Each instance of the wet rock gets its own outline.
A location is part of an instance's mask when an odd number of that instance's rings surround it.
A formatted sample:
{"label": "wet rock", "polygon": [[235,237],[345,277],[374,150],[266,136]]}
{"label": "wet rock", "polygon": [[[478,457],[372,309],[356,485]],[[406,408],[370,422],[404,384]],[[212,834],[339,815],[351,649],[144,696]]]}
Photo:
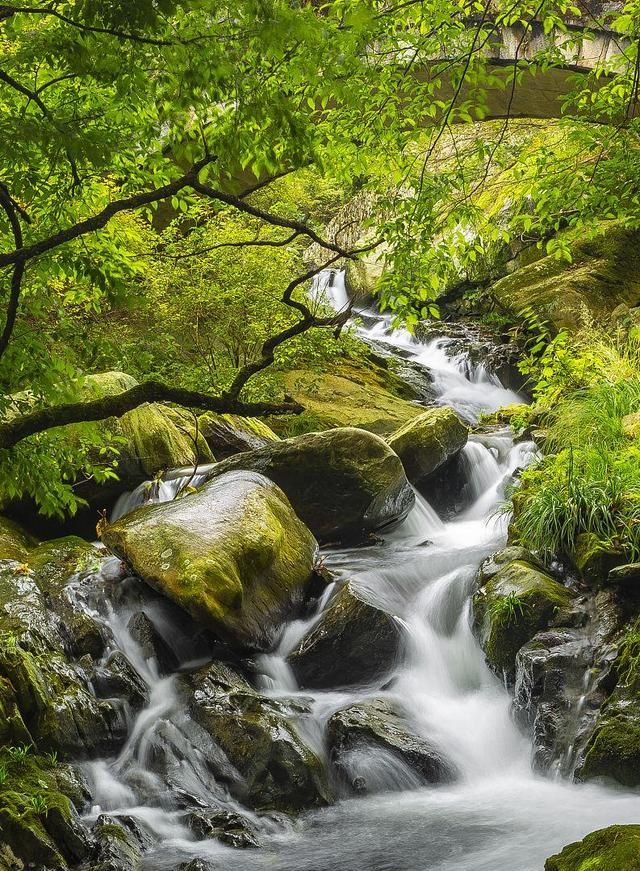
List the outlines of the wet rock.
{"label": "wet rock", "polygon": [[619,550],[602,541],[593,533],[583,533],[578,536],[572,555],[572,561],[585,580],[594,585],[605,582],[610,571],[617,566],[625,562],[624,554]]}
{"label": "wet rock", "polygon": [[24,863],[15,855],[9,846],[5,843],[0,842],[0,871],[23,871],[24,867]]}
{"label": "wet rock", "polygon": [[16,563],[0,563],[0,634],[7,640],[0,645],[0,676],[11,685],[22,720],[39,749],[74,757],[115,751],[126,735],[126,722],[114,706],[96,699],[84,670],[68,659],[64,629],[60,620],[50,608],[28,569]]}
{"label": "wet rock", "polygon": [[138,710],[148,703],[149,696],[147,687],[124,654],[117,650],[110,656],[105,665],[95,669],[91,681],[97,695],[101,698],[124,698],[129,704],[133,710]]}
{"label": "wet rock", "polygon": [[320,541],[358,540],[375,530],[405,517],[414,503],[414,496],[399,458],[380,437],[349,426],[322,432],[310,433],[272,444],[260,450],[243,453],[217,464],[211,473],[214,478],[234,469],[251,469],[271,479],[285,492],[297,514]]}
{"label": "wet rock", "polygon": [[558,854],[547,859],[544,871],[597,871],[640,871],[640,826],[636,825],[619,826],[617,825],[588,834],[582,841],[568,845]]}
{"label": "wet rock", "polygon": [[259,449],[274,441],[280,441],[279,436],[265,423],[259,419],[227,414],[217,414],[209,412],[200,416],[198,420],[200,431],[218,461],[241,452]]}
{"label": "wet rock", "polygon": [[507,564],[517,560],[527,563],[540,571],[546,571],[544,564],[532,553],[526,549],[516,545],[511,545],[493,554],[482,562],[479,572],[479,581],[481,586],[492,578]]}
{"label": "wet rock", "polygon": [[92,867],[92,871],[138,871],[142,864],[143,852],[151,846],[151,839],[138,825],[133,818],[125,816],[114,817],[104,814],[99,816],[94,827],[94,833],[97,843],[95,859],[95,863]]}
{"label": "wet rock", "polygon": [[543,772],[548,771],[554,763],[565,776],[571,773],[576,749],[585,733],[593,724],[597,711],[593,709],[593,699],[587,705],[585,679],[593,657],[593,648],[583,632],[573,629],[561,628],[539,633],[519,650],[516,659],[516,677],[514,699],[514,710],[517,720],[532,735],[534,768]]}
{"label": "wet rock", "polygon": [[260,843],[257,827],[247,817],[235,812],[223,810],[212,811],[202,810],[190,814],[188,826],[198,839],[215,839],[228,846],[241,849],[259,847]]}
{"label": "wet rock", "polygon": [[43,594],[47,604],[60,619],[62,630],[67,642],[67,648],[70,654],[78,658],[86,654],[97,660],[105,651],[105,640],[102,626],[68,592],[67,585],[78,574],[97,568],[102,554],[92,545],[78,536],[67,536],[44,542],[30,552],[28,559],[28,565],[38,586]]}
{"label": "wet rock", "polygon": [[126,627],[141,649],[146,660],[155,659],[163,673],[168,673],[178,668],[178,662],[174,653],[157,630],[151,618],[144,611],[138,611],[131,616]]}
{"label": "wet rock", "polygon": [[393,616],[372,604],[349,582],[337,592],[316,624],[289,656],[288,661],[301,687],[322,689],[366,684],[381,679],[392,670],[398,657],[401,641],[401,632],[399,624]]}
{"label": "wet rock", "polygon": [[549,626],[559,610],[570,606],[573,596],[563,585],[529,563],[521,560],[515,560],[507,563],[480,588],[473,598],[474,620],[488,663],[497,674],[513,684],[515,677],[516,654],[537,632]]}
{"label": "wet rock", "polygon": [[380,699],[363,702],[340,710],[331,717],[328,727],[328,739],[332,762],[357,792],[370,791],[370,785],[366,781],[366,777],[360,777],[358,783],[353,784],[349,758],[354,751],[364,751],[369,755],[374,748],[386,751],[417,773],[422,781],[428,783],[448,782],[455,778],[455,769],[433,743],[412,733],[409,726],[388,701]]}
{"label": "wet rock", "polygon": [[37,541],[16,523],[10,519],[0,516],[0,560],[15,560],[21,563],[25,563],[30,550],[37,545]]}
{"label": "wet rock", "polygon": [[584,758],[576,773],[577,779],[586,780],[600,777],[611,778],[626,786],[634,787],[640,785],[640,623],[636,621],[628,627],[617,641],[615,658],[611,668],[610,682],[613,686],[611,693],[599,712],[595,727],[584,752]]}
{"label": "wet rock", "polygon": [[607,585],[620,585],[632,588],[640,588],[640,563],[636,562],[613,567],[608,573],[606,581]]}
{"label": "wet rock", "polygon": [[187,863],[182,863],[177,867],[176,871],[220,871],[220,867],[208,861],[198,858],[197,858]]}
{"label": "wet rock", "polygon": [[440,467],[461,451],[467,441],[468,429],[452,409],[444,407],[430,409],[405,425],[391,435],[387,440],[390,447],[400,458],[408,478],[414,484],[421,483]]}
{"label": "wet rock", "polygon": [[284,494],[272,481],[257,473],[240,471],[217,477],[192,494],[170,503],[142,507],[102,530],[102,537],[106,544],[151,586],[179,605],[197,621],[231,644],[244,648],[264,648],[270,644],[280,624],[303,600],[312,575],[317,547],[315,539],[294,513]]}
{"label": "wet rock", "polygon": [[209,733],[225,752],[229,760],[245,780],[243,802],[252,807],[264,810],[272,809],[295,813],[307,808],[326,805],[331,799],[326,773],[319,758],[300,736],[291,724],[292,715],[305,713],[300,703],[264,697],[257,693],[244,678],[226,666],[216,664],[195,673],[191,679],[193,694],[190,706],[191,716]]}

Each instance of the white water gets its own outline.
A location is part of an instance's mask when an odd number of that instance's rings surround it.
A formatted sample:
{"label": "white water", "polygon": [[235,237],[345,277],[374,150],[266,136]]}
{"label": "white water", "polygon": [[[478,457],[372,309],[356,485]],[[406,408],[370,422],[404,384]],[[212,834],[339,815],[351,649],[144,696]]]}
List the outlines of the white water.
{"label": "white water", "polygon": [[[425,499],[417,495],[415,507],[400,527],[386,534],[380,544],[360,549],[326,551],[324,560],[339,578],[347,578],[377,603],[395,615],[404,632],[403,658],[393,665],[392,678],[359,690],[300,693],[312,702],[313,716],[298,724],[302,735],[323,755],[326,721],[336,709],[368,697],[386,698],[397,704],[413,732],[433,741],[459,771],[454,784],[425,787],[403,763],[384,751],[354,752],[348,762],[351,775],[364,778],[372,795],[344,800],[323,811],[308,814],[291,830],[264,826],[264,848],[236,852],[214,841],[196,842],[180,822],[180,814],[169,804],[163,809],[163,786],[147,765],[156,735],[181,732],[183,716],[172,677],[159,679],[156,664],[145,661],[126,629],[127,614],[107,614],[118,647],[123,648],[152,692],[148,707],[139,714],[119,759],[91,763],[95,802],[103,809],[134,815],[161,843],[146,859],[145,871],[166,871],[197,855],[231,871],[542,871],[545,859],[565,845],[606,824],[640,822],[640,796],[596,785],[581,786],[533,774],[530,763],[531,745],[511,720],[511,698],[489,669],[471,629],[470,596],[481,560],[505,545],[507,519],[494,511],[503,498],[505,482],[532,458],[534,446],[529,443],[514,445],[508,431],[472,436],[463,457],[473,504],[451,522],[443,522]],[[408,333],[390,333],[388,321],[380,317],[366,333],[406,352],[431,370],[441,403],[450,405],[468,419],[519,399],[482,368],[470,366],[462,357],[447,357],[445,338],[421,346]],[[334,592],[330,587],[311,619],[294,621],[285,628],[278,650],[258,660],[258,684],[266,694],[293,696],[299,691],[285,657],[321,615]],[[193,746],[177,772],[189,792],[207,803],[238,807],[217,784],[210,782]],[[348,304],[340,275],[331,286],[330,301],[338,308]],[[171,499],[182,484],[174,481],[151,496],[155,499]],[[141,503],[145,495],[137,492],[119,510]],[[314,292],[323,293],[323,275]]]}

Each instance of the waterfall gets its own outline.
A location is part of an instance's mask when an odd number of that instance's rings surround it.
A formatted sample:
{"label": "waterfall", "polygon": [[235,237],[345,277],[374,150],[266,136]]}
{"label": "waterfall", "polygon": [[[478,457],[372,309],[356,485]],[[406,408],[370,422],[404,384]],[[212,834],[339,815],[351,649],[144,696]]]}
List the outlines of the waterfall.
{"label": "waterfall", "polygon": [[[263,849],[235,851],[215,841],[195,841],[180,820],[180,789],[209,806],[239,807],[212,775],[198,738],[190,734],[188,715],[180,701],[176,674],[161,674],[157,663],[146,658],[128,629],[131,615],[140,604],[121,596],[118,605],[99,609],[113,639],[112,650],[123,649],[148,690],[148,704],[133,718],[128,740],[119,757],[85,764],[95,802],[92,818],[102,810],[133,816],[158,842],[144,860],[144,871],[169,871],[196,856],[231,871],[539,871],[546,857],[587,832],[614,823],[638,822],[640,799],[634,794],[535,775],[530,764],[531,745],[511,717],[511,699],[501,682],[488,668],[471,626],[471,599],[479,563],[506,544],[506,517],[495,514],[507,482],[536,455],[531,442],[515,444],[507,429],[473,436],[462,454],[471,504],[459,515],[444,523],[424,497],[417,494],[414,507],[403,523],[364,548],[325,549],[322,557],[337,579],[326,591],[313,614],[285,625],[276,650],[255,659],[256,683],[263,694],[288,699],[306,712],[294,724],[326,765],[326,722],[338,709],[373,698],[386,700],[401,711],[414,736],[433,742],[459,773],[455,783],[425,787],[412,770],[387,751],[351,750],[344,762],[352,782],[366,781],[369,793],[305,815],[293,828],[276,830],[263,818],[253,817],[267,838]],[[301,691],[287,662],[287,655],[322,616],[340,584],[347,580],[374,604],[394,615],[403,637],[403,654],[390,677],[377,685],[345,690]],[[450,405],[467,420],[521,399],[481,365],[473,364],[444,337],[421,343],[406,331],[392,331],[390,317],[362,309],[359,333],[429,369],[441,404]],[[173,499],[194,472],[181,469],[157,486],[143,485],[116,505],[114,519],[146,501]],[[313,298],[339,309],[348,305],[342,272],[322,273],[314,281]],[[153,769],[152,760],[159,741],[175,761],[169,784]],[[181,669],[199,656],[186,629],[183,640],[171,638]],[[143,609],[167,635],[173,635],[171,615],[146,602]],[[115,573],[112,559],[99,575],[96,601],[105,601]]]}

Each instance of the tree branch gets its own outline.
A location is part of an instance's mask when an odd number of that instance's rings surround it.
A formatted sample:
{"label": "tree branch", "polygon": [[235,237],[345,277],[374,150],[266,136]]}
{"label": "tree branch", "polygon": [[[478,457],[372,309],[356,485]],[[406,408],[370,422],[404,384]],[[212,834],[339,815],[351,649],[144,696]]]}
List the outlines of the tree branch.
{"label": "tree branch", "polygon": [[302,406],[294,402],[276,403],[242,403],[226,396],[216,396],[169,386],[153,380],[136,386],[119,394],[98,399],[58,405],[28,413],[0,424],[0,449],[9,449],[27,437],[58,427],[76,423],[105,420],[110,417],[119,417],[146,402],[172,402],[188,408],[198,408],[219,413],[229,413],[246,416],[256,416],[268,414],[277,415],[302,412]]}
{"label": "tree branch", "polygon": [[[25,261],[18,261],[14,266],[12,275],[10,292],[5,319],[5,324],[0,337],[0,358],[2,357],[10,341],[16,321],[25,267]],[[18,250],[22,249],[23,241],[22,231],[18,215],[18,209],[6,187],[0,182],[0,206],[5,212],[9,221],[14,238],[15,245]]]}

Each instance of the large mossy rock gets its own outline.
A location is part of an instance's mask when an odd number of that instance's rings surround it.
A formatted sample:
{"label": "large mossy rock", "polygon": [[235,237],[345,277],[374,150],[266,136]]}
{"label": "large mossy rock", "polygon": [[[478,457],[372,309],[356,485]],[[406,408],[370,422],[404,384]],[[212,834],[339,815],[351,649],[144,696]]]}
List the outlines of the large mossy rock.
{"label": "large mossy rock", "polygon": [[244,678],[228,667],[218,663],[198,671],[190,678],[193,694],[190,709],[191,715],[217,742],[244,780],[244,793],[241,797],[248,805],[261,810],[279,810],[291,813],[328,804],[331,796],[326,773],[319,757],[302,739],[291,723],[294,714],[302,713],[299,703],[288,704],[285,700],[272,699],[259,695]]}
{"label": "large mossy rock", "polygon": [[459,453],[466,444],[468,436],[468,429],[452,409],[443,407],[430,409],[406,424],[391,435],[387,440],[390,447],[400,458],[408,478],[414,485],[422,482],[430,475]]}
{"label": "large mossy rock", "polygon": [[597,238],[570,242],[572,260],[570,264],[551,255],[529,262],[492,285],[491,295],[503,309],[517,316],[527,307],[531,307],[539,317],[550,322],[557,329],[566,328],[572,330],[581,325],[586,310],[597,322],[605,322],[620,304],[635,306],[640,298],[640,234],[636,231],[610,225]]}
{"label": "large mossy rock", "polygon": [[342,587],[331,601],[316,624],[289,656],[288,661],[301,688],[316,688],[323,689],[367,684],[382,678],[392,670],[398,657],[401,644],[401,632],[399,623],[393,616],[371,603],[350,583]]}
{"label": "large mossy rock", "polygon": [[259,450],[243,453],[216,464],[209,476],[215,478],[232,470],[245,469],[261,473],[273,481],[285,492],[297,514],[321,542],[362,539],[370,532],[404,518],[414,503],[414,495],[398,457],[380,437],[356,428],[345,427],[324,432],[310,433],[275,443]]}
{"label": "large mossy rock", "polygon": [[272,481],[254,472],[238,471],[224,474],[207,483],[196,492],[173,502],[142,507],[102,530],[102,541],[152,587],[179,605],[197,621],[226,641],[242,648],[262,648],[270,644],[279,625],[302,600],[312,575],[317,546],[314,537],[296,515],[283,492]]}
{"label": "large mossy rock", "polygon": [[640,825],[632,825],[620,826],[616,825],[589,834],[581,841],[566,846],[562,852],[547,859],[544,871],[640,871]]}
{"label": "large mossy rock", "polygon": [[371,791],[374,784],[368,783],[365,771],[358,763],[358,757],[372,758],[372,751],[380,750],[399,760],[416,774],[423,782],[430,783],[448,782],[455,778],[455,770],[433,743],[412,733],[408,725],[390,702],[383,699],[373,699],[344,708],[333,714],[328,725],[328,741],[332,762],[354,790],[358,792]]}
{"label": "large mossy rock", "polygon": [[14,732],[28,731],[32,743],[42,752],[55,752],[69,759],[113,752],[126,737],[126,724],[123,712],[110,702],[97,700],[85,671],[72,661],[69,633],[41,590],[28,566],[6,561],[0,564],[0,674],[5,690],[10,686],[15,705],[11,705],[11,696],[5,696],[12,714]]}
{"label": "large mossy rock", "polygon": [[[292,433],[348,426],[354,426],[381,435],[387,435],[405,423],[417,417],[423,409],[412,401],[420,396],[392,371],[372,361],[369,366],[358,365],[345,361],[340,363],[339,370],[331,372],[317,372],[305,370],[294,370],[286,374],[284,384],[286,393],[306,408],[303,414],[284,421]],[[274,429],[283,426],[282,420],[273,420]]]}
{"label": "large mossy rock", "polygon": [[207,412],[198,418],[199,430],[215,457],[221,460],[238,453],[263,447],[274,441],[278,441],[279,437],[265,422],[257,418],[250,418],[236,415]]}
{"label": "large mossy rock", "polygon": [[22,563],[26,562],[29,551],[36,546],[37,542],[31,535],[21,528],[18,524],[7,518],[0,516],[0,560],[15,560]]}
{"label": "large mossy rock", "polygon": [[[196,453],[195,446],[195,419],[187,412],[157,403],[146,403],[118,418],[109,418],[104,424],[114,435],[123,440],[118,446],[119,454],[117,468],[121,481],[131,485],[152,477],[160,470],[192,465],[196,462],[213,462],[213,456],[202,435],[198,440]],[[86,376],[82,390],[87,399],[98,399],[119,394],[137,385],[136,378],[121,372],[107,372]]]}
{"label": "large mossy rock", "polygon": [[572,594],[557,581],[530,563],[517,559],[505,564],[480,587],[473,600],[475,622],[487,660],[492,669],[501,677],[505,676],[510,683],[514,682],[516,656],[521,647],[532,639],[534,635],[549,625],[559,609],[570,606]]}
{"label": "large mossy rock", "polygon": [[582,764],[576,773],[577,779],[611,778],[626,786],[633,787],[640,785],[640,658],[638,654],[640,642],[640,621],[628,627],[617,642],[617,654],[612,670],[612,678],[615,683],[613,690],[599,712],[594,730],[584,751]]}

